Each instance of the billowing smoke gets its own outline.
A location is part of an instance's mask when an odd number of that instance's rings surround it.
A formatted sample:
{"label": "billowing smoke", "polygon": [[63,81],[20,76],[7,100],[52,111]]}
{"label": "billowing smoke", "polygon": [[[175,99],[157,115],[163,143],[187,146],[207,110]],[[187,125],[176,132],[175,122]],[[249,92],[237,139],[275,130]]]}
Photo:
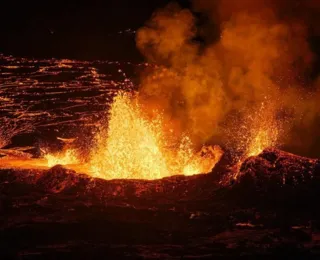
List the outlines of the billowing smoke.
{"label": "billowing smoke", "polygon": [[319,16],[319,5],[317,1],[235,0],[223,0],[217,1],[195,0],[193,4],[193,10],[183,9],[177,4],[173,3],[161,10],[157,10],[143,28],[138,31],[136,40],[138,48],[151,63],[158,64],[141,75],[140,100],[150,108],[157,108],[164,112],[165,118],[174,125],[176,131],[188,132],[195,144],[200,145],[208,142],[232,145],[242,132],[238,130],[242,125],[251,124],[249,118],[268,118],[272,121],[281,122],[282,133],[281,142],[290,150],[304,154],[316,153],[313,147],[318,129],[317,124],[320,112],[320,80],[315,80],[314,71],[316,57],[310,45],[310,35],[318,33],[318,29],[314,25]]}

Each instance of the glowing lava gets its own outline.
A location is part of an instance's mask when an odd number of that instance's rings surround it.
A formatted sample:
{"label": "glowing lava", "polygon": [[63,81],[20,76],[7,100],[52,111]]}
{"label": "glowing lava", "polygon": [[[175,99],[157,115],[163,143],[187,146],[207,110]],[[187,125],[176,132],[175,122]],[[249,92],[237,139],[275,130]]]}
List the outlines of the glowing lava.
{"label": "glowing lava", "polygon": [[59,164],[62,165],[69,165],[78,164],[79,162],[77,155],[77,151],[74,149],[68,149],[64,151],[56,154],[51,154],[49,153],[44,155],[44,157],[47,161],[47,163],[48,167],[52,167]]}
{"label": "glowing lava", "polygon": [[245,151],[244,156],[246,157],[255,156],[261,153],[264,149],[277,146],[277,145],[281,129],[282,129],[280,124],[275,118],[275,113],[273,109],[266,106],[263,101],[260,108],[251,119],[249,130],[245,139],[247,140],[245,146]]}
{"label": "glowing lava", "polygon": [[[157,179],[178,174],[191,175],[210,172],[221,157],[223,153],[219,146],[203,146],[199,152],[195,152],[191,139],[186,135],[174,136],[174,131],[165,130],[164,121],[160,113],[155,111],[152,118],[148,117],[140,104],[135,94],[121,92],[113,99],[107,123],[103,124],[95,138],[95,145],[93,146],[86,164],[81,164],[76,149],[67,149],[57,154],[46,154],[45,158],[49,167],[59,164],[73,167],[74,166],[92,176],[107,179]],[[262,103],[260,108],[252,116],[248,116],[243,128],[240,132],[240,136],[237,140],[241,154],[235,163],[233,178],[237,178],[241,164],[246,158],[260,154],[266,148],[276,146],[281,128],[274,116],[274,111]]]}
{"label": "glowing lava", "polygon": [[235,160],[234,165],[232,168],[231,174],[226,177],[222,182],[222,183],[226,184],[230,183],[230,180],[234,180],[238,178],[240,173],[240,168],[242,164],[247,158],[252,156],[256,156],[263,152],[266,148],[270,148],[275,147],[279,145],[278,141],[280,136],[283,132],[281,123],[275,118],[275,112],[273,108],[270,104],[268,105],[264,102],[262,102],[260,107],[252,115],[248,115],[245,121],[243,126],[239,130],[239,135],[236,139],[237,153],[241,153],[235,155]]}
{"label": "glowing lava", "polygon": [[201,152],[197,153],[193,150],[191,140],[186,136],[182,136],[178,142],[174,143],[169,143],[173,138],[163,131],[163,122],[160,114],[149,120],[144,114],[135,96],[125,93],[121,93],[115,97],[110,112],[108,126],[101,128],[99,133],[96,137],[96,147],[94,148],[91,156],[90,165],[93,175],[99,177],[107,179],[121,178],[144,179],[156,179],[177,174],[191,175],[210,172],[222,155],[221,149],[217,147],[211,147],[203,148]]}
{"label": "glowing lava", "polygon": [[264,128],[262,125],[261,129],[253,129],[256,131],[252,134],[252,138],[249,143],[246,153],[246,157],[255,156],[259,154],[266,148],[273,147],[276,145],[278,134],[278,130],[275,126],[275,128]]}

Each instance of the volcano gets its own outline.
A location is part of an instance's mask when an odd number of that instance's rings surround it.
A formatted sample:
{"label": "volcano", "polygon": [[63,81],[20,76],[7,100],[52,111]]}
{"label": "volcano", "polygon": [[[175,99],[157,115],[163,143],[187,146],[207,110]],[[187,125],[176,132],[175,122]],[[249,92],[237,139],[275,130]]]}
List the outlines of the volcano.
{"label": "volcano", "polygon": [[0,174],[1,206],[1,259],[99,259],[109,257],[113,259],[133,258],[156,259],[208,259],[216,257],[245,256],[284,256],[315,257],[320,255],[320,212],[317,201],[320,194],[320,160],[302,157],[274,149],[266,149],[259,155],[247,158],[241,165],[237,179],[231,183],[220,182],[223,177],[232,174],[232,168],[225,167],[222,159],[211,173],[191,176],[172,176],[157,180],[132,180],[128,179],[108,180],[93,178],[58,165],[50,169],[30,169],[2,168]]}
{"label": "volcano", "polygon": [[320,258],[320,210],[318,204],[320,192],[320,76],[320,32],[319,28],[320,0],[269,1],[243,0],[135,1],[86,1],[34,4],[28,2],[5,8],[2,35],[5,41],[0,42],[0,106],[0,259],[212,259],[220,257]]}

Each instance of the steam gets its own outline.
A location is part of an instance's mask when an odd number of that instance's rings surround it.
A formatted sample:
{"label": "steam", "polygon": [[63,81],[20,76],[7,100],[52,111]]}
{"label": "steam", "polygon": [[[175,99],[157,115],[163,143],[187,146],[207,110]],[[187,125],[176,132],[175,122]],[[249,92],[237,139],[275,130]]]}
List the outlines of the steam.
{"label": "steam", "polygon": [[[317,33],[317,28],[313,27],[320,6],[314,1],[257,1],[253,0],[235,1],[216,1],[194,0],[194,10],[183,9],[175,3],[169,4],[166,8],[156,11],[146,25],[138,30],[136,40],[138,48],[148,61],[159,65],[141,75],[140,101],[150,108],[156,108],[162,110],[173,128],[178,132],[188,132],[194,143],[199,146],[205,143],[219,143],[223,145],[230,145],[230,138],[238,138],[239,133],[234,129],[234,123],[240,125],[247,123],[249,118],[266,117],[272,120],[278,120],[285,135],[281,137],[284,144],[292,150],[298,149],[307,154],[313,142],[312,138],[303,134],[304,129],[315,129],[315,125],[320,114],[320,107],[317,103],[320,97],[320,84],[310,79],[315,59],[308,40],[310,33]],[[197,11],[197,19],[192,11]],[[260,110],[262,104],[266,109]]]}

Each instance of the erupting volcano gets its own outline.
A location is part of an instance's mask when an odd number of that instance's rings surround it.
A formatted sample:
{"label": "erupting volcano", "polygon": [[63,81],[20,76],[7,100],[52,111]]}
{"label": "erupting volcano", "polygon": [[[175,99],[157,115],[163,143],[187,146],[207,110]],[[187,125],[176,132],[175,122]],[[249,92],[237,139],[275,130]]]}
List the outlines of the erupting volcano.
{"label": "erupting volcano", "polygon": [[[155,113],[155,118],[147,118],[138,102],[135,95],[123,92],[121,92],[115,97],[111,106],[107,126],[101,126],[95,138],[95,144],[91,151],[87,162],[83,164],[82,171],[92,176],[107,179],[158,179],[169,176],[181,174],[186,175],[192,175],[202,173],[209,173],[220,159],[223,153],[220,147],[216,146],[203,146],[200,151],[196,152],[190,139],[187,135],[175,136],[174,130],[170,129],[166,134],[165,127],[160,113]],[[44,157],[47,161],[48,168],[59,164],[71,167],[82,163],[76,149],[65,149],[64,151],[56,154],[45,154]]]}
{"label": "erupting volcano", "polygon": [[171,128],[169,133],[165,133],[165,128],[160,114],[156,113],[156,117],[151,119],[146,118],[141,107],[135,97],[121,92],[114,100],[110,112],[110,118],[107,129],[102,128],[96,138],[97,145],[91,156],[90,167],[95,176],[108,179],[121,178],[146,179],[157,179],[176,174],[191,175],[201,173],[207,173],[211,171],[222,155],[222,151],[217,147],[203,147],[200,153],[196,153],[188,136],[186,135],[176,137],[174,132]]}
{"label": "erupting volcano", "polygon": [[[47,48],[37,54],[14,55],[0,54],[0,216],[0,259],[106,259],[138,258],[147,259],[192,259],[247,256],[315,257],[320,255],[320,209],[316,201],[320,194],[320,165],[319,132],[320,107],[319,28],[320,6],[316,0],[257,1],[253,0],[196,0],[174,3],[162,0],[134,7],[100,8],[93,6],[69,13],[60,19],[52,17],[40,27],[34,26],[13,39],[33,38],[38,28],[41,36],[33,44]],[[101,14],[101,10],[114,10],[117,21],[107,21],[108,33],[99,32],[104,20],[114,16]],[[86,49],[78,60],[74,46],[83,42],[96,47]],[[40,51],[28,42],[18,48]],[[49,56],[67,57],[71,59],[45,58]],[[45,52],[57,51],[57,45],[62,48],[53,55]],[[100,47],[106,45],[104,57]],[[116,4],[128,1],[109,1]],[[120,29],[126,23],[130,28]],[[124,13],[129,17],[119,18]]]}

